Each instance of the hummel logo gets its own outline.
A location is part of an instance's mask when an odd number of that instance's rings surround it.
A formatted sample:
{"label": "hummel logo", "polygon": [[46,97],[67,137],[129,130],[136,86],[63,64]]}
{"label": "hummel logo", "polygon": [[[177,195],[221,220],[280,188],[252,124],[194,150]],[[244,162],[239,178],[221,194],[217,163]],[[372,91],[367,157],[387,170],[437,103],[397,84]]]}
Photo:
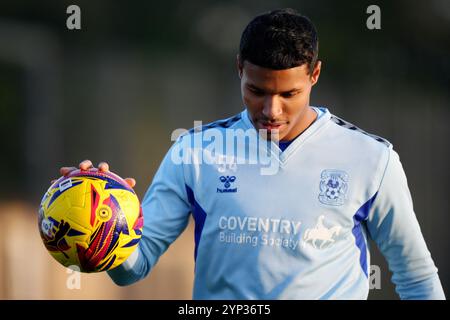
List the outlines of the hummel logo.
{"label": "hummel logo", "polygon": [[236,177],[234,176],[221,176],[220,179],[221,182],[225,184],[224,185],[225,188],[229,188],[231,186],[231,182],[232,184],[236,179]]}
{"label": "hummel logo", "polygon": [[233,184],[236,180],[236,177],[234,176],[220,176],[220,182],[224,184],[224,189],[218,188],[217,189],[217,193],[233,193],[237,192],[237,188],[230,189],[232,182]]}

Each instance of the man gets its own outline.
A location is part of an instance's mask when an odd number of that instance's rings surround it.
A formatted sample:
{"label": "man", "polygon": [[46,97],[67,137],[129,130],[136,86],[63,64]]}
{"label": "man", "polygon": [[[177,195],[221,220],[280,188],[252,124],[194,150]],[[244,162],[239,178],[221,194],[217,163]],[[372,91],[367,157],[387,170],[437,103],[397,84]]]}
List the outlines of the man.
{"label": "man", "polygon": [[[245,110],[236,116],[192,130],[180,136],[165,157],[142,203],[145,225],[142,239],[137,250],[121,266],[107,272],[117,285],[128,285],[145,277],[168,247],[185,230],[191,212],[195,221],[195,277],[193,297],[197,299],[366,299],[369,291],[369,263],[368,237],[373,238],[388,261],[398,293],[402,299],[445,299],[442,287],[414,213],[406,178],[397,154],[388,141],[365,132],[330,113],[327,108],[310,107],[310,94],[320,75],[321,63],[318,59],[318,38],[314,26],[307,18],[289,9],[274,11],[257,17],[251,21],[242,34],[237,64]],[[89,160],[79,164],[85,170],[93,165]],[[100,170],[108,170],[107,163],[100,163]],[[62,168],[64,175],[75,168]],[[135,180],[129,179],[130,186],[134,186]]]}

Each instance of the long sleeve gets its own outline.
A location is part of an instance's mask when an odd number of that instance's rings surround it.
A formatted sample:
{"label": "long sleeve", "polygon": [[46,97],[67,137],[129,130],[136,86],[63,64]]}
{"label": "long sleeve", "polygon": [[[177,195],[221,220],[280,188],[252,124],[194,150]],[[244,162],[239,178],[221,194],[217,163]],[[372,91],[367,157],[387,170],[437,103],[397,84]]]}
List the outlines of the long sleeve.
{"label": "long sleeve", "polygon": [[398,155],[394,150],[390,149],[389,160],[372,209],[368,216],[367,225],[370,235],[374,240],[384,256],[387,260],[389,267],[393,274],[392,280],[401,299],[446,299],[444,294],[435,265],[428,250],[413,209],[413,205],[405,174]]}
{"label": "long sleeve", "polygon": [[117,285],[129,285],[145,277],[156,263],[161,255],[165,252],[171,243],[183,232],[187,225],[189,219],[190,207],[187,197],[185,180],[183,168],[183,164],[179,164],[172,162],[172,149],[180,142],[176,142],[166,155],[157,172],[142,202],[142,207],[144,219],[143,235],[137,249],[133,253],[123,264],[108,272],[109,275]]}

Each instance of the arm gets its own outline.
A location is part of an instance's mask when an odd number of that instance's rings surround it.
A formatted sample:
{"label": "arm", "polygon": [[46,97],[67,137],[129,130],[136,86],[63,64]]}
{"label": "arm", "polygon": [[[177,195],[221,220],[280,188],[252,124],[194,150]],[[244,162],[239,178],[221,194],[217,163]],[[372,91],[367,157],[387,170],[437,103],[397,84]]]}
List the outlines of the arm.
{"label": "arm", "polygon": [[389,160],[372,209],[368,216],[367,225],[369,233],[387,260],[390,269],[393,273],[392,280],[401,299],[446,299],[433,261],[426,245],[413,209],[413,205],[405,174],[397,153],[389,148]]}
{"label": "arm", "polygon": [[172,147],[166,155],[157,172],[150,187],[147,192],[142,202],[142,207],[144,218],[144,224],[143,235],[137,249],[133,253],[127,260],[115,269],[108,271],[109,275],[115,283],[122,286],[131,284],[145,277],[156,263],[161,255],[165,252],[171,243],[181,234],[188,224],[189,214],[191,210],[187,198],[183,166],[182,164],[174,164],[171,159],[171,153]]}

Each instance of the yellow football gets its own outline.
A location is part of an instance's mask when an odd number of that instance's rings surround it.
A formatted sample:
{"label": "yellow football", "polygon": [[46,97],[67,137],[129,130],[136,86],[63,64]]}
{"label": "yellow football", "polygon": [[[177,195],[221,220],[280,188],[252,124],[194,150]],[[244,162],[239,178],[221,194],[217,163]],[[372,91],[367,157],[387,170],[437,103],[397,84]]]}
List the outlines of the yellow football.
{"label": "yellow football", "polygon": [[54,182],[46,192],[40,204],[38,223],[40,234],[44,244],[51,255],[59,262],[66,267],[77,266],[81,272],[98,272],[112,269],[124,262],[136,248],[141,238],[143,226],[143,217],[139,200],[135,192],[122,178],[111,172],[102,172],[97,169],[76,170]]}

